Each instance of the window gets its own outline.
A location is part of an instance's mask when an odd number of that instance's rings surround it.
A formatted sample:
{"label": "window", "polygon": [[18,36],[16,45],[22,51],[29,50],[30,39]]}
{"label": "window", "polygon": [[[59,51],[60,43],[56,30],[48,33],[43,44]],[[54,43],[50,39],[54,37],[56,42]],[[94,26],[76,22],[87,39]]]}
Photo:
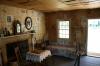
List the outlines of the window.
{"label": "window", "polygon": [[61,38],[69,38],[69,21],[59,21],[58,24],[58,37]]}

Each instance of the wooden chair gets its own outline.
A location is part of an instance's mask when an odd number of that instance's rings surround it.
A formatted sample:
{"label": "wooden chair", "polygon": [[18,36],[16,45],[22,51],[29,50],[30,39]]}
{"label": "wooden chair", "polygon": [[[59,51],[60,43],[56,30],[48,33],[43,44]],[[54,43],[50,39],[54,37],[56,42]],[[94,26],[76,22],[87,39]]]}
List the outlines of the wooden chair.
{"label": "wooden chair", "polygon": [[17,60],[18,66],[30,66],[31,64],[31,63],[24,60],[23,60],[20,52],[19,47],[16,47],[15,49],[15,53]]}

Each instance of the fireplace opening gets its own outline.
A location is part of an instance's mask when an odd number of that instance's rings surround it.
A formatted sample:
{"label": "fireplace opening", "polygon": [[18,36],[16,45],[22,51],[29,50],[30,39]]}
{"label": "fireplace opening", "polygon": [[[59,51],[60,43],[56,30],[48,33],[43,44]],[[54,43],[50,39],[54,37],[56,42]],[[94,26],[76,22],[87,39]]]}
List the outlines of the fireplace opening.
{"label": "fireplace opening", "polygon": [[8,62],[13,61],[17,60],[16,59],[15,50],[16,47],[19,47],[21,53],[22,59],[25,59],[26,55],[26,52],[29,51],[28,40],[23,40],[25,41],[20,41],[12,43],[10,43],[6,45],[7,57]]}

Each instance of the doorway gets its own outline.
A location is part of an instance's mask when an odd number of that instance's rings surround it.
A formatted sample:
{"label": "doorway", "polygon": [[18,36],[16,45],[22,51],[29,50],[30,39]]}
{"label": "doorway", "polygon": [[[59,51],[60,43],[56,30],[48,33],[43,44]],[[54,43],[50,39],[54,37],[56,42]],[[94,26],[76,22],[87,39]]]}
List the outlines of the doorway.
{"label": "doorway", "polygon": [[88,39],[87,44],[87,55],[90,56],[100,57],[100,19],[88,19],[88,37],[87,41]]}

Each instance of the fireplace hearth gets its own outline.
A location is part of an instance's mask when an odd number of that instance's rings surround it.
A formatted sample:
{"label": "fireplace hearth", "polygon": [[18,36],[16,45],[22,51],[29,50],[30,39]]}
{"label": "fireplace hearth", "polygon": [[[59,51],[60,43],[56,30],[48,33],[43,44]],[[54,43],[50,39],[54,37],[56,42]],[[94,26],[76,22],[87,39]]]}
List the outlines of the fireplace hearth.
{"label": "fireplace hearth", "polygon": [[[24,52],[22,49],[23,49],[23,44],[26,44],[24,47],[26,47],[27,46],[29,51],[32,51],[33,50],[33,47],[32,47],[32,38],[33,38],[33,33],[25,33],[26,34],[12,35],[12,36],[2,37],[0,38],[0,48],[1,48],[1,52],[2,52],[3,60],[5,66],[9,62],[9,60],[14,60],[12,59],[14,57],[16,61],[16,59],[14,54],[14,49],[16,47],[16,44],[17,46],[20,46],[20,48],[22,48],[21,50],[21,53],[22,53],[22,50]],[[7,48],[7,46],[10,47],[10,45],[12,45],[11,47],[11,49]],[[23,41],[25,41],[25,43]],[[20,45],[22,45],[21,47]],[[13,45],[13,44],[15,44]],[[9,57],[11,57],[9,58]],[[26,41],[27,40],[27,41]],[[21,43],[21,44],[20,43]],[[27,44],[26,43],[27,43]],[[25,54],[24,54],[25,55]],[[14,56],[13,55],[14,55]],[[24,57],[24,56],[23,56]]]}
{"label": "fireplace hearth", "polygon": [[20,41],[12,43],[6,45],[7,56],[8,62],[15,61],[16,59],[15,51],[14,51],[16,47],[20,47],[18,48],[20,49],[22,58],[25,59],[26,55],[26,52],[29,51],[28,40],[23,40],[25,41]]}

